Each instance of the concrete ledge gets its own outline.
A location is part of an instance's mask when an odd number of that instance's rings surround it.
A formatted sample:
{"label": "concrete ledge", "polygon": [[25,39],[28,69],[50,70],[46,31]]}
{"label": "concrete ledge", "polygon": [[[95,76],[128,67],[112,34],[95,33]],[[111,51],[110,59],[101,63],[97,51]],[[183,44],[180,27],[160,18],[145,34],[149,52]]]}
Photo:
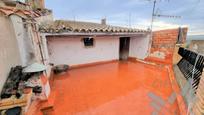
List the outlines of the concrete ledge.
{"label": "concrete ledge", "polygon": [[172,88],[176,94],[176,97],[180,112],[180,115],[187,115],[187,108],[186,104],[184,100],[184,97],[182,95],[181,88],[179,87],[179,83],[177,81],[174,73],[176,72],[173,71],[173,67],[171,66],[166,66],[167,70],[168,70],[169,76],[172,86]]}
{"label": "concrete ledge", "polygon": [[70,69],[75,69],[79,68],[92,66],[97,65],[109,63],[118,61],[118,59],[114,59],[114,60],[103,61],[90,63],[83,64],[75,65],[70,66]]}
{"label": "concrete ledge", "polygon": [[[183,89],[185,86],[187,82],[187,81],[182,73],[177,65],[175,65],[173,66],[174,74],[174,75],[178,84],[180,89]],[[188,105],[188,95],[184,95],[183,97],[186,105]]]}

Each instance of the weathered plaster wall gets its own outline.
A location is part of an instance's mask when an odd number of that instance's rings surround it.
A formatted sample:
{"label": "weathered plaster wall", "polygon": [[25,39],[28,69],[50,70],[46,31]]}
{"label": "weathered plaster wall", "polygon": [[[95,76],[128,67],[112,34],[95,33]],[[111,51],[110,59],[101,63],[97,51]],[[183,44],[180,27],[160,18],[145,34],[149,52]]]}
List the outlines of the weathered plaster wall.
{"label": "weathered plaster wall", "polygon": [[37,35],[33,30],[31,26],[32,25],[28,23],[23,21],[22,18],[16,15],[11,15],[10,17],[12,22],[15,33],[15,36],[18,42],[18,47],[20,51],[21,60],[22,62],[22,66],[26,66],[34,62],[35,61],[40,61],[39,58],[39,51],[37,42],[39,42],[35,39],[37,39]]}
{"label": "weathered plaster wall", "polygon": [[148,52],[149,44],[150,36],[148,33],[147,35],[143,35],[136,37],[131,37],[130,41],[130,45],[129,56],[132,57],[142,59],[146,58],[148,56]]}
{"label": "weathered plaster wall", "polygon": [[13,67],[17,65],[21,64],[20,53],[18,47],[18,43],[15,37],[15,33],[13,29],[13,27],[11,21],[8,17],[1,16],[1,13],[0,16],[0,26],[1,24],[0,31],[0,91],[1,91],[5,82],[7,78],[11,67]]}
{"label": "weathered plaster wall", "polygon": [[16,38],[18,42],[18,45],[20,52],[21,57],[22,65],[25,66],[29,64],[31,59],[33,58],[32,55],[34,55],[32,42],[31,38],[28,35],[27,27],[23,25],[25,24],[24,23],[22,19],[22,18],[16,15],[11,15],[10,17],[12,22],[15,33]]}
{"label": "weathered plaster wall", "polygon": [[27,57],[26,52],[25,46],[24,43],[25,45],[24,41],[25,43],[24,38],[24,30],[23,23],[22,19],[18,16],[14,15],[11,15],[10,18],[13,25],[14,30],[16,39],[17,39],[19,49],[21,58],[22,65],[26,65],[27,62],[26,57]]}
{"label": "weathered plaster wall", "polygon": [[56,64],[54,65],[61,64],[65,64],[74,65],[90,63],[102,61],[107,61],[112,60],[119,59],[119,37],[115,37],[111,36],[109,37],[105,36],[107,37],[93,37],[95,38],[95,42],[93,47],[85,47],[83,42],[81,39],[84,37],[49,37],[47,38],[48,42],[48,46],[50,59],[50,62]]}

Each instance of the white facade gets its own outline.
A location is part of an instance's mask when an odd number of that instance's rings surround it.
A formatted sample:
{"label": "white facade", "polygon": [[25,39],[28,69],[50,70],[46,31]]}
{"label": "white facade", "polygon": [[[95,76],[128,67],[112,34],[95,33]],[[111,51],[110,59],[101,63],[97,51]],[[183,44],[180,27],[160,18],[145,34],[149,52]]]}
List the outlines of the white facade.
{"label": "white facade", "polygon": [[[49,60],[49,63],[53,63],[54,65],[67,64],[73,66],[73,65],[77,65],[91,63],[105,61],[118,60],[119,58],[119,47],[120,43],[119,36],[112,36],[94,37],[95,41],[94,46],[92,47],[86,47],[84,46],[84,42],[82,40],[83,36],[81,37],[72,37],[68,36],[62,37],[57,36],[51,37],[46,37],[47,42],[48,52],[49,53],[46,59],[47,60]],[[144,59],[148,54],[149,39],[150,40],[148,33],[147,35],[142,35],[135,37],[131,37],[130,40],[129,53],[129,57],[139,58],[140,59]]]}
{"label": "white facade", "polygon": [[72,37],[74,38],[68,37],[60,37],[52,38],[54,37],[49,38],[49,36],[47,39],[48,43],[48,47],[50,62],[56,65],[61,64],[76,65],[90,63],[103,61],[107,61],[119,59],[119,38],[110,36],[111,37],[95,37],[95,42],[93,47],[85,47],[83,42],[82,39],[84,37]]}
{"label": "white facade", "polygon": [[133,58],[143,59],[147,57],[148,56],[148,52],[150,40],[150,35],[149,34],[145,35],[136,37],[132,37],[130,40],[130,44],[129,57],[135,57]]}

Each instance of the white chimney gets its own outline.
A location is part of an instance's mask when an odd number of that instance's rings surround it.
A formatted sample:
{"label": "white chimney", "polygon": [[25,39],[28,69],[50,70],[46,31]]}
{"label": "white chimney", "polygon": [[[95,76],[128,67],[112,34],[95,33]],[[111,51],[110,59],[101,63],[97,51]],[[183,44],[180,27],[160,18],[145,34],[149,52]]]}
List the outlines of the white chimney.
{"label": "white chimney", "polygon": [[103,25],[106,25],[106,18],[103,18],[101,21],[102,26]]}

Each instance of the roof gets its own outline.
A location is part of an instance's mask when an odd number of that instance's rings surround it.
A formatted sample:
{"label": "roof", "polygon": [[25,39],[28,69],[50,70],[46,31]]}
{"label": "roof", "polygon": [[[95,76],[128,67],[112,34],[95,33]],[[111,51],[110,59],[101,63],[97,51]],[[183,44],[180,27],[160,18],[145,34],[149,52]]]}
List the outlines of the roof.
{"label": "roof", "polygon": [[46,15],[47,12],[51,12],[51,10],[44,9],[42,10],[30,10],[18,9],[14,7],[4,6],[6,7],[0,7],[0,13],[2,13],[7,16],[9,16],[13,14],[15,14],[21,17],[26,18],[36,18],[41,16]]}
{"label": "roof", "polygon": [[41,25],[39,29],[40,29],[39,31],[43,33],[59,33],[72,32],[89,33],[108,33],[106,32],[113,33],[143,33],[148,32],[147,30],[137,29],[129,28],[114,26],[103,24],[88,22],[73,21],[65,20],[57,20],[48,24]]}
{"label": "roof", "polygon": [[13,5],[13,6],[17,4],[27,5],[29,4],[27,4],[21,0],[1,0],[7,5]]}

